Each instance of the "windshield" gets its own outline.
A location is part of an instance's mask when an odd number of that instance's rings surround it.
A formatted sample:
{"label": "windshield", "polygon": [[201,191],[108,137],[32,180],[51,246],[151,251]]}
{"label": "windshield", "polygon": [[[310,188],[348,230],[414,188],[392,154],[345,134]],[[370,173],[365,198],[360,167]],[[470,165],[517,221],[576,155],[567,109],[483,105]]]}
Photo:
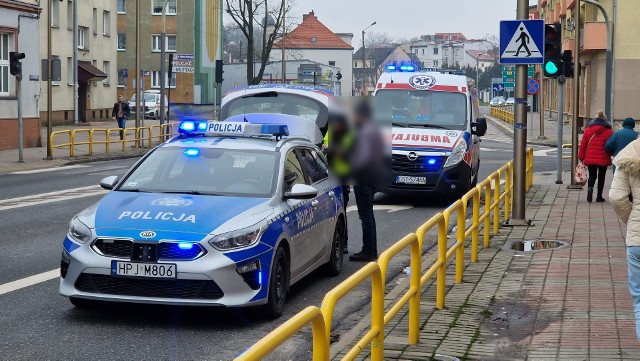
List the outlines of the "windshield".
{"label": "windshield", "polygon": [[376,116],[380,121],[388,123],[390,119],[393,125],[415,127],[430,127],[443,129],[462,130],[466,129],[467,107],[465,94],[444,92],[415,90],[379,90],[374,98]]}
{"label": "windshield", "polygon": [[[155,94],[149,93],[144,93],[143,96],[144,101],[147,102],[151,102],[155,101]],[[135,102],[136,100],[136,95],[133,95],[131,99],[131,102]]]}
{"label": "windshield", "polygon": [[169,147],[158,149],[151,154],[128,176],[117,190],[162,193],[178,193],[251,197],[269,197],[273,192],[276,161],[276,153],[264,151],[250,151],[204,148],[187,148]]}
{"label": "windshield", "polygon": [[220,114],[225,118],[241,114],[260,113],[271,113],[293,115],[303,117],[313,121],[317,123],[318,119],[322,112],[322,105],[318,102],[307,97],[291,94],[278,93],[274,91],[265,91],[267,92],[254,94],[234,99],[228,104],[226,114]]}

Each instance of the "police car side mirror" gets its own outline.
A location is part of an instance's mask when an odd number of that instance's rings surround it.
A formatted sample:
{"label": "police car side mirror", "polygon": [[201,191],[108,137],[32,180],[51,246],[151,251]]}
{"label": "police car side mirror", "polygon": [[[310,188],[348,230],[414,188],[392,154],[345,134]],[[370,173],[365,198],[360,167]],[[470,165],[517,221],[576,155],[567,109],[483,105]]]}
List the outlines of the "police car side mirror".
{"label": "police car side mirror", "polygon": [[487,130],[487,123],[486,118],[477,118],[476,122],[472,122],[471,126],[472,132],[472,134],[479,136],[484,136]]}
{"label": "police car side mirror", "polygon": [[295,184],[289,192],[285,192],[284,197],[285,201],[287,199],[301,200],[314,198],[318,195],[318,191],[314,188],[308,185],[304,184]]}
{"label": "police car side mirror", "polygon": [[100,182],[100,186],[104,189],[111,190],[117,184],[118,180],[118,176],[110,176],[103,178]]}

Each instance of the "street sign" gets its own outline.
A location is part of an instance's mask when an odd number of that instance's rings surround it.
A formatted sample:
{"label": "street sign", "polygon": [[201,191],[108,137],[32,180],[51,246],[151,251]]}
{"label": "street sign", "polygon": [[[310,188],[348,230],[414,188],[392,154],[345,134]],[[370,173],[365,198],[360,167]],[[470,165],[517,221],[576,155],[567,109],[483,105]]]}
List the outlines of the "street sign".
{"label": "street sign", "polygon": [[194,73],[194,68],[192,67],[174,67],[173,69],[173,73]]}
{"label": "street sign", "polygon": [[503,83],[495,83],[493,84],[492,85],[492,90],[495,92],[500,92],[505,90]]}
{"label": "street sign", "polygon": [[538,94],[540,87],[539,81],[534,78],[529,78],[527,84],[527,94],[532,95]]}
{"label": "street sign", "polygon": [[[515,66],[511,66],[505,65],[507,66],[503,66],[502,73],[502,81],[504,86],[513,88],[515,83]],[[534,76],[535,70],[533,66],[529,66],[528,69],[528,78],[533,78]]]}
{"label": "street sign", "polygon": [[124,78],[128,78],[128,69],[122,69],[122,77]]}
{"label": "street sign", "polygon": [[176,59],[181,60],[187,60],[194,59],[194,55],[192,54],[176,54]]}
{"label": "street sign", "polygon": [[505,64],[543,64],[544,34],[544,20],[510,20],[510,21],[500,21],[500,63]]}

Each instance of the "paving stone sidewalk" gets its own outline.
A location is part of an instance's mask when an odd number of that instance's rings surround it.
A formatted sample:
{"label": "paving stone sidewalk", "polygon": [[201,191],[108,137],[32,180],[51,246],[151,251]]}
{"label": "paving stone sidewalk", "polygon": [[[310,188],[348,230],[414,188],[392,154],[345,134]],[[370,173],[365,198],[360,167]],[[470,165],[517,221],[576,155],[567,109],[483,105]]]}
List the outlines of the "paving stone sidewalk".
{"label": "paving stone sidewalk", "polygon": [[[531,227],[504,227],[492,238],[490,248],[480,250],[477,264],[467,263],[462,284],[454,285],[454,266],[448,266],[446,308],[442,310],[435,309],[435,283],[431,282],[422,289],[420,338],[418,344],[410,346],[406,344],[408,332],[408,307],[385,327],[385,360],[539,360],[640,360],[640,344],[636,338],[632,303],[627,286],[627,271],[624,238],[625,230],[608,203],[586,203],[586,190],[568,190],[566,185],[555,185],[555,177],[536,174],[533,187],[527,194],[526,216],[535,222]],[[340,359],[370,325],[370,314],[332,346],[332,359]],[[512,240],[559,240],[567,243],[567,247],[531,252],[513,251],[507,245]],[[406,280],[386,294],[387,308],[401,296],[407,287]],[[431,252],[426,255],[425,268],[435,260],[435,255]],[[368,350],[364,350],[359,359],[369,359]],[[607,185],[612,177],[609,171]],[[469,247],[465,258],[469,260]]]}

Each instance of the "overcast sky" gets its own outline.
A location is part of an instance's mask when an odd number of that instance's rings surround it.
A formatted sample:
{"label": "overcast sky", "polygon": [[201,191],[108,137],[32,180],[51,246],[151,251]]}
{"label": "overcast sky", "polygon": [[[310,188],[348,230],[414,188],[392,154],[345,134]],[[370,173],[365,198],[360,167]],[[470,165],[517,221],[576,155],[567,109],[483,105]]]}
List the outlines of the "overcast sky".
{"label": "overcast sky", "polygon": [[[406,38],[439,32],[461,32],[469,39],[482,38],[487,34],[499,34],[499,20],[515,20],[517,0],[511,0],[293,0],[295,5],[294,11],[300,22],[302,15],[314,9],[317,18],[334,32],[345,32],[354,34],[353,46],[360,46],[361,31],[373,22],[378,23],[369,30],[381,33],[386,33],[393,38]],[[532,5],[537,2],[533,0]]]}

